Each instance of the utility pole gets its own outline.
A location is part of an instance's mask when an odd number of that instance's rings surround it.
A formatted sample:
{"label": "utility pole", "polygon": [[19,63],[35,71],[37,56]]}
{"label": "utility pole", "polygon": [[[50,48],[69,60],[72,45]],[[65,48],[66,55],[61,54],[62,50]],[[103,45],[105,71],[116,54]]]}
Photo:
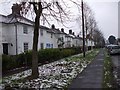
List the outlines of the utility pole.
{"label": "utility pole", "polygon": [[83,0],[81,0],[81,4],[82,14],[82,26],[83,38],[83,57],[85,57],[85,38],[84,25],[84,15],[83,4]]}

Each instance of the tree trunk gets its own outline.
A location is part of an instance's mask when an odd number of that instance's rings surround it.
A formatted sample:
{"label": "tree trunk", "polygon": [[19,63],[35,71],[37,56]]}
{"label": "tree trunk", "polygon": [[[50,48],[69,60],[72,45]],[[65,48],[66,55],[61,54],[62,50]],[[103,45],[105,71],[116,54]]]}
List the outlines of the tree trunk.
{"label": "tree trunk", "polygon": [[84,58],[86,54],[85,53],[85,37],[84,33],[85,35],[84,28],[84,15],[83,4],[83,0],[81,2],[82,15],[82,25],[83,37],[83,56]]}
{"label": "tree trunk", "polygon": [[91,30],[91,51],[93,49],[93,45],[92,47],[93,42],[92,39],[93,41],[92,34],[92,28]]}
{"label": "tree trunk", "polygon": [[34,33],[33,40],[33,44],[32,57],[32,78],[37,78],[39,76],[38,67],[38,50],[37,52],[38,44],[39,30],[40,20],[39,22],[40,17],[38,16],[36,16],[35,20]]}
{"label": "tree trunk", "polygon": [[32,56],[32,78],[38,78],[39,77],[38,64],[38,49],[37,51],[38,47],[38,43],[39,31],[40,21],[40,17],[42,13],[42,6],[41,2],[35,3],[36,2],[31,2],[32,5],[33,3],[33,7],[36,15],[35,20],[34,33],[33,39],[33,43]]}
{"label": "tree trunk", "polygon": [[85,23],[86,35],[86,51],[88,51],[88,43],[87,38],[88,40],[87,35],[87,30],[88,32],[87,24],[87,20],[85,16]]}

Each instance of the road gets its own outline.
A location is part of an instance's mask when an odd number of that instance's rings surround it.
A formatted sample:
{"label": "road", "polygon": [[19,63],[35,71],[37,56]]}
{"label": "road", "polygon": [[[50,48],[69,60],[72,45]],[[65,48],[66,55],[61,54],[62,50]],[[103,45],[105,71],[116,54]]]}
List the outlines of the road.
{"label": "road", "polygon": [[117,84],[117,88],[118,86],[120,89],[120,55],[112,55],[111,58],[112,58],[113,68],[113,72],[115,80]]}

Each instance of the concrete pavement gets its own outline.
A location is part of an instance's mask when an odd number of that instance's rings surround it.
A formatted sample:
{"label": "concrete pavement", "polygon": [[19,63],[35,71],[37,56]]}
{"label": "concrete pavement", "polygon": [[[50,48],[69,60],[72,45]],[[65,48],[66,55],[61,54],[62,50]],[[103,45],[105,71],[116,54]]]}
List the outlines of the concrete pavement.
{"label": "concrete pavement", "polygon": [[74,79],[71,84],[68,88],[68,90],[74,90],[75,88],[77,89],[80,88],[78,89],[83,88],[94,88],[92,89],[97,88],[102,88],[103,76],[103,71],[104,57],[104,49],[101,49],[99,53],[95,58],[87,67],[87,68]]}

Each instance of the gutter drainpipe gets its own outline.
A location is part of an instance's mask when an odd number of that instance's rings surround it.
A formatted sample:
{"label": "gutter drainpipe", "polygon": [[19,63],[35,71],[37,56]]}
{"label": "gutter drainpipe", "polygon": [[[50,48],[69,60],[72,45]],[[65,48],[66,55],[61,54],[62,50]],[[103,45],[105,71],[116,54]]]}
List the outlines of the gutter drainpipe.
{"label": "gutter drainpipe", "polygon": [[17,32],[17,25],[18,24],[14,23],[15,27],[15,32],[16,44],[16,56],[18,53],[18,45]]}

